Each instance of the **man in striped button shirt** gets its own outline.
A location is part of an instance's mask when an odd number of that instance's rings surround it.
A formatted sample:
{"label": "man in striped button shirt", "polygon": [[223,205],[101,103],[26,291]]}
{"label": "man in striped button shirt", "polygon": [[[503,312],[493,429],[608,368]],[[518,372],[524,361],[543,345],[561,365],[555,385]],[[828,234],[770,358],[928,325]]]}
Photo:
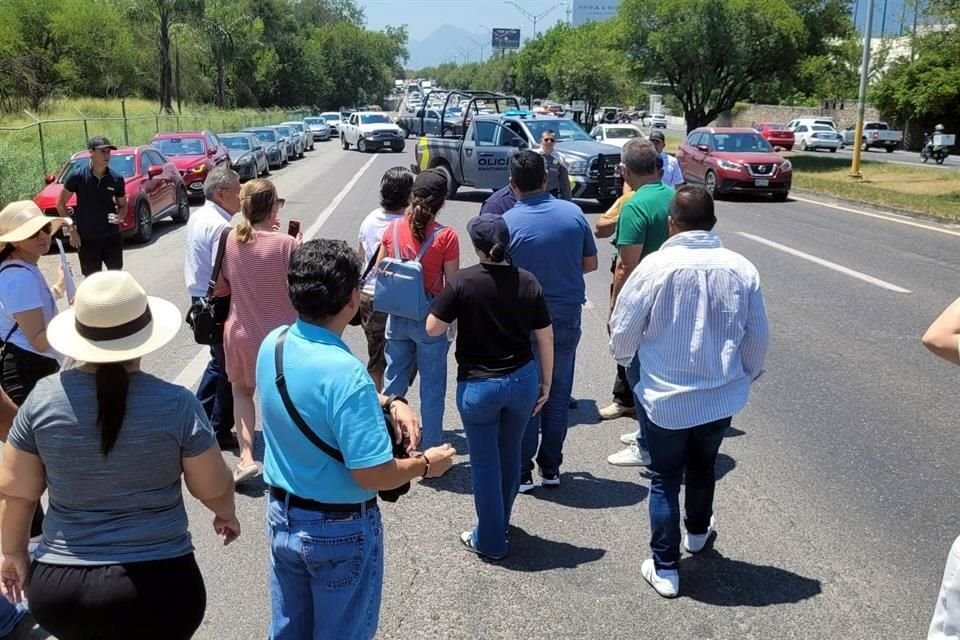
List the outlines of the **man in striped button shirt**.
{"label": "man in striped button shirt", "polygon": [[716,222],[713,199],[701,187],[681,186],[669,208],[669,240],[635,269],[620,292],[611,320],[611,353],[620,364],[627,367],[635,355],[639,358],[641,377],[636,392],[648,417],[646,435],[651,461],[649,467],[651,482],[649,502],[652,559],[645,560],[640,569],[645,579],[664,597],[676,597],[679,591],[680,525],[679,490],[686,474],[685,527],[684,547],[692,554],[701,551],[714,533],[712,510],[715,485],[714,467],[719,448],[732,417],[744,408],[751,384],[761,375],[768,342],[767,318],[757,269],[742,256],[723,247],[713,228]]}

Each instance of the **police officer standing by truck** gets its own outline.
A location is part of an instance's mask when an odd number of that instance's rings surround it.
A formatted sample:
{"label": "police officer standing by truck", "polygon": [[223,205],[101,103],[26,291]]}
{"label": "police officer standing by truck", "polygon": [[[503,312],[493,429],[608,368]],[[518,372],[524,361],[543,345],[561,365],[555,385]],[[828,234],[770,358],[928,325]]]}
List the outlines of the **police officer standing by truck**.
{"label": "police officer standing by truck", "polygon": [[555,151],[556,139],[556,132],[548,129],[542,133],[540,143],[541,143],[539,152],[544,158],[545,167],[547,172],[547,180],[546,191],[555,197],[561,198],[565,200],[572,200],[572,194],[566,161]]}

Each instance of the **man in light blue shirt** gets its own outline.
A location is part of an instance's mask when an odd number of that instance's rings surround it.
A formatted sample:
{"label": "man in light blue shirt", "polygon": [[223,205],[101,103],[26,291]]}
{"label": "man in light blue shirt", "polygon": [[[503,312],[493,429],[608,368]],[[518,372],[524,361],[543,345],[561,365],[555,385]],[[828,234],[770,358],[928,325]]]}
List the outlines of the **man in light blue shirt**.
{"label": "man in light blue shirt", "polygon": [[644,560],[640,572],[662,597],[676,597],[679,591],[680,525],[679,493],[682,480],[686,476],[686,510],[684,547],[693,554],[702,550],[714,532],[712,508],[715,485],[714,466],[721,442],[733,416],[744,409],[751,384],[761,375],[768,343],[768,323],[757,270],[745,257],[724,248],[712,229],[716,223],[713,200],[703,188],[687,186],[679,188],[670,207],[669,227],[670,239],[636,268],[620,293],[611,320],[611,353],[620,364],[627,367],[636,354],[639,360],[640,380],[635,392],[647,415],[646,438],[649,449],[651,486],[649,501],[652,559]]}
{"label": "man in light blue shirt", "polygon": [[534,488],[532,474],[535,455],[544,487],[560,487],[560,467],[563,461],[562,448],[566,434],[570,400],[574,377],[576,351],[581,337],[581,309],[586,299],[583,274],[596,270],[598,265],[597,248],[591,229],[579,207],[570,201],[559,199],[546,192],[546,172],[543,156],[533,151],[522,151],[512,158],[510,183],[518,199],[517,205],[502,215],[509,229],[511,241],[508,250],[513,265],[531,272],[539,281],[550,312],[554,335],[554,365],[549,397],[541,412],[532,417],[526,428],[522,448],[520,492],[525,494]]}
{"label": "man in light blue shirt", "polygon": [[654,145],[655,149],[662,159],[663,165],[662,169],[663,173],[661,180],[665,185],[676,187],[684,184],[685,180],[676,158],[665,151],[665,137],[662,131],[652,131],[649,136],[649,141]]}
{"label": "man in light blue shirt", "polygon": [[[325,637],[349,640],[367,640],[376,634],[383,582],[383,532],[376,491],[396,488],[416,477],[437,477],[450,468],[455,451],[448,444],[405,459],[395,459],[381,409],[389,409],[395,426],[411,435],[410,450],[419,443],[419,425],[403,398],[379,396],[366,369],[342,340],[342,333],[359,308],[361,264],[358,254],[343,241],[315,240],[305,243],[292,254],[288,275],[288,293],[300,319],[291,327],[280,327],[265,338],[257,358],[257,377],[265,445],[265,479],[269,487],[268,521],[271,551],[271,640],[296,640]],[[280,355],[289,401],[310,431],[302,431],[284,401],[277,382],[276,349],[280,335],[283,339]],[[343,462],[336,460],[314,443],[316,438],[342,454]]]}

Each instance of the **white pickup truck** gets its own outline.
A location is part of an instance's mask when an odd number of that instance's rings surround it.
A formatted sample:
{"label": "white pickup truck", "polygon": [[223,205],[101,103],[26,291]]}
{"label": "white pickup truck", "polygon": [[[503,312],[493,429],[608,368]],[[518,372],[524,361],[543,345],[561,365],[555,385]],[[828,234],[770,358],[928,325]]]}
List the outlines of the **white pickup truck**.
{"label": "white pickup truck", "polygon": [[[902,131],[890,129],[889,125],[885,122],[875,121],[864,122],[863,134],[861,139],[862,151],[875,147],[884,148],[888,153],[892,153],[901,144],[903,137]],[[853,146],[856,133],[854,125],[850,125],[842,134],[844,146]]]}
{"label": "white pickup truck", "polygon": [[347,151],[353,144],[360,152],[368,152],[384,148],[402,152],[405,147],[405,138],[404,131],[398,127],[387,113],[362,111],[351,114],[346,123],[340,123],[339,130],[342,148]]}

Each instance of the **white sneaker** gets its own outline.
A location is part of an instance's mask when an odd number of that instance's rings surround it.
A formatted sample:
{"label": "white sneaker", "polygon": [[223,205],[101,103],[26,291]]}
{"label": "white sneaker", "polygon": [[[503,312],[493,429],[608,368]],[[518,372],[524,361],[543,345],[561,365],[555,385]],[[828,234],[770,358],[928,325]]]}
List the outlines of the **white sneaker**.
{"label": "white sneaker", "polygon": [[602,420],[610,420],[622,417],[635,415],[635,408],[631,407],[625,407],[614,402],[609,405],[599,410],[599,415]]}
{"label": "white sneaker", "polygon": [[685,533],[683,545],[688,552],[695,554],[703,550],[710,538],[716,533],[715,526],[715,518],[711,515],[710,523],[707,531],[703,534],[697,534]]}
{"label": "white sneaker", "polygon": [[620,442],[626,446],[636,445],[637,441],[637,433],[635,430],[634,432],[626,433],[620,436]]}
{"label": "white sneaker", "polygon": [[629,447],[607,457],[607,462],[615,466],[648,466],[651,461],[650,455],[647,451],[640,449],[638,445],[635,443]]}
{"label": "white sneaker", "polygon": [[643,576],[647,581],[657,592],[661,596],[667,598],[674,598],[678,596],[679,592],[679,576],[678,571],[674,570],[664,571],[658,571],[655,569],[654,560],[650,558],[643,561],[641,568],[641,572]]}

